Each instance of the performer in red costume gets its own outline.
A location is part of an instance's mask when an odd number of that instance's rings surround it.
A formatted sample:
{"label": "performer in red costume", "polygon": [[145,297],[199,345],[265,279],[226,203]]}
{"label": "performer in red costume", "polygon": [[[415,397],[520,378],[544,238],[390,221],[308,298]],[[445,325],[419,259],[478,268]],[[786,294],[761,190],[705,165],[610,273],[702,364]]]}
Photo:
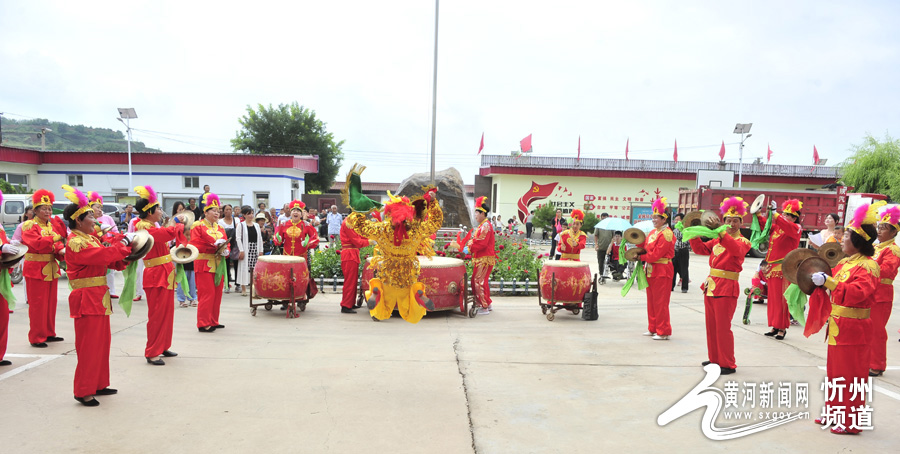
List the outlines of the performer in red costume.
{"label": "performer in red costume", "polygon": [[838,434],[855,434],[861,432],[858,409],[865,405],[865,392],[851,392],[853,382],[867,384],[869,363],[867,356],[870,334],[873,327],[870,314],[875,303],[873,297],[880,282],[880,268],[872,258],[875,252],[873,245],[876,235],[877,209],[867,204],[858,208],[848,224],[841,244],[842,250],[847,256],[834,267],[832,277],[823,272],[812,273],[811,277],[813,284],[830,289],[830,298],[820,287],[814,290],[809,300],[809,315],[804,333],[808,337],[827,325],[827,349],[826,376],[829,385],[842,378],[843,391],[826,389],[826,400],[824,414],[815,423],[831,426],[831,432]]}
{"label": "performer in red costume", "polygon": [[[886,209],[880,214],[877,229],[877,238],[879,242],[875,247],[876,252],[874,258],[880,269],[880,280],[875,295],[875,303],[872,308],[871,316],[873,329],[869,347],[869,376],[882,376],[886,368],[886,356],[887,334],[886,325],[891,315],[894,291],[893,282],[900,266],[900,247],[895,242],[896,235],[900,229],[900,208],[893,206]],[[884,206],[882,202],[875,206]]]}
{"label": "performer in red costume", "polygon": [[576,209],[571,212],[569,227],[560,234],[560,240],[557,246],[561,254],[561,260],[580,261],[580,254],[586,244],[587,235],[581,231],[585,214],[580,210]]}
{"label": "performer in red costume", "polygon": [[[274,242],[278,246],[283,245],[283,254],[293,256],[305,258],[307,268],[309,269],[308,251],[314,251],[318,248],[319,239],[317,229],[303,220],[305,205],[301,200],[295,200],[289,203],[290,219],[282,223],[276,228]],[[308,299],[312,299],[317,292],[315,280],[311,278],[306,291]]]}
{"label": "performer in red costume", "polygon": [[[8,343],[8,336],[9,314],[15,307],[15,301],[12,297],[11,282],[8,271],[8,269],[0,269],[0,301],[0,366],[7,366],[13,364],[9,361],[4,359]],[[10,243],[6,235],[5,230],[0,229],[0,252],[7,254],[18,254],[20,251],[18,247]],[[0,206],[2,206],[3,196],[2,190],[0,193]]]}
{"label": "performer in red costume", "polygon": [[66,197],[73,202],[65,208],[63,215],[72,231],[68,238],[66,257],[67,275],[72,290],[69,296],[70,315],[74,320],[77,363],[74,378],[74,398],[85,406],[98,406],[99,402],[93,396],[117,394],[117,390],[109,387],[109,359],[111,336],[109,316],[113,312],[106,277],[107,268],[122,270],[127,266],[123,260],[131,251],[126,245],[130,239],[122,235],[114,235],[110,246],[103,246],[95,233],[95,220],[86,196],[76,189],[66,186],[62,187],[67,190]]}
{"label": "performer in red costume", "polygon": [[641,253],[641,259],[645,264],[645,271],[648,283],[647,294],[648,322],[648,331],[643,334],[651,337],[655,340],[668,340],[672,332],[670,321],[669,308],[671,292],[671,283],[673,276],[673,264],[675,239],[674,234],[668,224],[668,218],[666,198],[662,197],[652,201],[652,221],[654,228],[640,246],[647,252]]}
{"label": "performer in red costume", "polygon": [[56,336],[55,323],[59,269],[58,262],[64,259],[67,231],[63,221],[58,218],[52,218],[52,204],[55,200],[53,193],[41,188],[33,194],[32,200],[36,217],[32,220],[26,221],[22,226],[22,241],[29,249],[25,257],[23,272],[26,282],[26,292],[29,309],[30,329],[28,336],[32,347],[47,348],[47,342],[57,342],[65,340]]}
{"label": "performer in red costume", "polygon": [[[769,236],[768,249],[765,261],[768,263],[765,278],[768,290],[767,297],[767,313],[768,323],[772,330],[764,335],[774,337],[779,340],[783,340],[790,323],[787,305],[784,298],[784,291],[787,287],[782,270],[782,263],[787,253],[798,248],[802,230],[799,223],[803,203],[796,199],[791,199],[784,202],[781,214],[777,213],[769,214],[774,217]],[[767,218],[758,212],[758,221],[762,226],[767,222]],[[770,208],[770,213],[778,206],[773,199]]]}
{"label": "performer in red costume", "polygon": [[358,313],[354,309],[357,298],[358,282],[360,259],[359,249],[368,246],[374,242],[356,233],[345,219],[341,224],[340,233],[341,253],[341,267],[344,277],[341,307],[341,313]]}
{"label": "performer in red costume", "polygon": [[465,253],[471,253],[473,265],[472,288],[476,303],[480,304],[479,315],[488,315],[492,310],[492,300],[490,296],[490,288],[489,279],[496,261],[495,242],[495,235],[494,228],[488,220],[489,206],[487,197],[483,196],[477,199],[475,205],[475,220],[478,225],[466,245]]}
{"label": "performer in red costume", "polygon": [[223,290],[227,274],[224,269],[225,265],[224,258],[229,252],[226,244],[220,252],[218,248],[227,242],[225,231],[218,223],[220,203],[218,196],[212,193],[206,193],[204,197],[204,219],[195,221],[191,229],[190,243],[196,247],[200,253],[194,263],[195,279],[198,297],[197,324],[199,332],[210,333],[225,326],[219,323],[219,317]]}
{"label": "performer in red costume", "polygon": [[728,227],[726,231],[719,233],[719,237],[705,242],[699,238],[690,239],[691,249],[698,255],[709,255],[710,274],[701,288],[704,293],[704,299],[708,355],[708,360],[703,362],[703,367],[711,363],[719,365],[723,375],[736,373],[736,364],[734,354],[734,339],[731,323],[741,291],[740,285],[738,281],[745,257],[751,247],[750,241],[742,236],[740,232],[748,204],[739,197],[731,197],[722,202],[720,209],[724,222]]}
{"label": "performer in red costume", "polygon": [[148,363],[155,365],[164,365],[165,363],[159,356],[173,357],[178,354],[169,350],[172,342],[174,311],[175,269],[167,242],[174,240],[179,244],[185,244],[184,228],[179,222],[179,218],[174,218],[177,224],[167,227],[158,227],[163,212],[159,206],[157,195],[151,186],[141,186],[133,188],[141,198],[133,205],[141,220],[135,226],[136,231],[147,230],[154,239],[154,246],[143,259],[144,267],[142,284],[147,296],[148,315],[147,330],[147,342],[145,350],[145,357]]}

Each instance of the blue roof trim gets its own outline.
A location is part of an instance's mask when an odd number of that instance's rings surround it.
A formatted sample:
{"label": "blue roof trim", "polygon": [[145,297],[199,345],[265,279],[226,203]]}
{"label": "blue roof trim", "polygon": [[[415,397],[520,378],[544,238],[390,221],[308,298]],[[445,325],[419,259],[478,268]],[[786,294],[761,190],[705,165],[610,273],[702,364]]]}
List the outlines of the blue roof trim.
{"label": "blue roof trim", "polygon": [[[287,175],[261,174],[240,174],[218,173],[182,173],[160,172],[132,172],[132,175],[161,176],[213,176],[236,177],[251,177],[274,178],[284,178],[294,180],[305,181],[305,178],[294,177]],[[61,174],[68,175],[72,174],[105,175],[128,175],[128,172],[108,172],[86,171],[61,171],[39,170],[37,174]]]}

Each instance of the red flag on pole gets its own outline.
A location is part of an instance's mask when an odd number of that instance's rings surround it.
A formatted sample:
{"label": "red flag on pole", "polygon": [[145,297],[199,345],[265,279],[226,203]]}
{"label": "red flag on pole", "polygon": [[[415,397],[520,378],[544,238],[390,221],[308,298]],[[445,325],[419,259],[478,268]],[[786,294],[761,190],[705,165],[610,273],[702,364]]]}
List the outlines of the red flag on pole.
{"label": "red flag on pole", "polygon": [[479,149],[477,154],[480,154],[484,147],[484,134],[483,132],[482,136]]}
{"label": "red flag on pole", "polygon": [[769,144],[767,144],[767,163],[770,162],[773,152],[771,149]]}
{"label": "red flag on pole", "polygon": [[818,165],[820,158],[819,159],[819,154],[817,150],[815,145],[814,144],[814,148],[813,157],[814,165]]}
{"label": "red flag on pole", "polygon": [[628,160],[629,146],[630,138],[627,138],[626,144],[625,155],[625,159]]}
{"label": "red flag on pole", "polygon": [[675,141],[674,151],[673,156],[674,162],[678,162],[677,143],[677,138]]}
{"label": "red flag on pole", "polygon": [[520,148],[522,153],[531,152],[532,150],[532,134],[529,134],[529,135],[520,141]]}
{"label": "red flag on pole", "polygon": [[577,153],[578,151],[577,158],[579,161],[580,159],[580,136],[579,134],[578,141],[578,146]]}
{"label": "red flag on pole", "polygon": [[725,154],[725,148],[724,141],[722,141],[722,144],[719,153],[720,160],[724,160]]}

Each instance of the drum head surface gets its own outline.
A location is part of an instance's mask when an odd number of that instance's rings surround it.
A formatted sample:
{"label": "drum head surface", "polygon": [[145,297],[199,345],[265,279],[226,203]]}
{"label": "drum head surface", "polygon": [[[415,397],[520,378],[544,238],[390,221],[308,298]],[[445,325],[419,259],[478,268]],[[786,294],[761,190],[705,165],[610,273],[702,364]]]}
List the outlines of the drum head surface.
{"label": "drum head surface", "polygon": [[586,262],[575,261],[559,260],[548,261],[550,260],[543,262],[542,268],[580,268],[589,267],[589,264]]}
{"label": "drum head surface", "polygon": [[432,257],[430,261],[427,257],[418,256],[420,267],[425,268],[447,268],[460,266],[464,266],[464,262],[460,259],[448,257]]}
{"label": "drum head surface", "polygon": [[281,255],[269,255],[267,256],[262,256],[258,257],[258,261],[270,263],[283,263],[288,264],[305,262],[304,258],[300,257]]}

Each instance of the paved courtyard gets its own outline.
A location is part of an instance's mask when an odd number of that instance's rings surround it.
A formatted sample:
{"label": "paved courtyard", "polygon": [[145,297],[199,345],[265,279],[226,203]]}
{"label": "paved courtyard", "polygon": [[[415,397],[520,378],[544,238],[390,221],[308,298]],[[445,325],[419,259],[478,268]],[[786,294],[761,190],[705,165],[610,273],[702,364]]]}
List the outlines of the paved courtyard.
{"label": "paved courtyard", "polygon": [[[22,285],[14,289],[20,303],[11,317],[8,356],[14,366],[0,368],[1,423],[4,453],[109,452],[221,452],[520,453],[681,452],[892,452],[900,440],[896,427],[900,417],[900,322],[896,309],[889,325],[888,373],[876,381],[873,404],[873,430],[858,436],[836,436],[823,431],[811,421],[821,410],[826,347],[823,333],[807,339],[794,327],[783,342],[765,336],[765,305],[754,305],[750,325],[740,324],[742,300],[734,324],[738,374],[721,377],[713,386],[724,390],[724,383],[809,383],[809,417],[731,441],[711,441],[701,431],[702,408],[661,427],[656,419],[706,376],[699,363],[706,358],[703,306],[699,285],[708,270],[705,258],[692,256],[690,293],[672,293],[671,315],[674,332],[670,341],[654,341],[640,334],[647,330],[644,294],[635,288],[625,299],[619,296],[622,282],[600,286],[600,319],[592,323],[562,312],[551,323],[540,313],[536,297],[496,297],[494,314],[471,319],[447,312],[431,314],[415,326],[396,318],[375,324],[366,313],[339,314],[339,294],[321,293],[297,319],[288,319],[277,309],[251,316],[246,299],[232,293],[223,298],[221,322],[227,327],[210,334],[196,332],[194,308],[176,308],[174,350],[180,354],[162,367],[148,365],[143,358],[146,320],[146,302],[137,302],[129,319],[118,309],[112,317],[111,383],[120,394],[101,398],[99,408],[85,408],[72,399],[72,380],[76,362],[73,324],[68,315],[66,279],[61,280],[57,330],[65,341],[40,350],[27,344],[28,317]],[[740,281],[746,287],[758,260],[748,259]],[[719,415],[718,427],[737,425]]]}

